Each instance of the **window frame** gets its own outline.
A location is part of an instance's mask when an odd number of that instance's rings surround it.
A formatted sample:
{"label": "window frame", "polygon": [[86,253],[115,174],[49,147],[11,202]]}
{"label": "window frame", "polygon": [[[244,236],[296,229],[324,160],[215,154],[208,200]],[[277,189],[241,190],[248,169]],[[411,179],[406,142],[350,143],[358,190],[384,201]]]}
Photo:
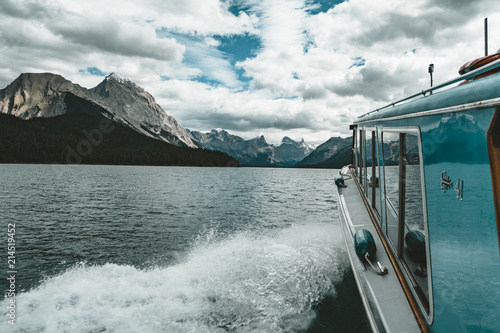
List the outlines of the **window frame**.
{"label": "window frame", "polygon": [[[399,166],[399,188],[398,199],[400,203],[398,206],[398,221],[399,225],[398,232],[399,240],[397,249],[395,249],[387,234],[383,231],[384,236],[393,249],[393,253],[399,265],[402,269],[405,278],[422,312],[430,324],[432,324],[434,312],[432,282],[432,273],[430,259],[429,235],[428,226],[427,206],[424,165],[423,160],[423,152],[421,130],[419,126],[395,127],[379,127],[381,134],[380,138],[382,143],[382,156],[384,156],[383,133],[400,133]],[[417,290],[416,286],[420,288],[408,266],[404,258],[404,238],[405,222],[404,215],[405,191],[406,163],[401,163],[402,159],[401,138],[404,137],[406,142],[406,134],[412,134],[417,136],[419,160],[420,177],[422,197],[422,202],[423,232],[426,240],[425,245],[426,255],[427,285],[428,295],[427,304],[425,304]],[[384,192],[385,190],[385,163],[383,163],[384,173]],[[381,209],[385,209],[386,202],[382,201],[384,207]]]}
{"label": "window frame", "polygon": [[[395,259],[395,261],[400,268],[404,278],[410,289],[422,313],[430,325],[433,323],[434,313],[434,308],[432,282],[432,275],[430,255],[427,205],[422,141],[421,130],[419,126],[360,126],[358,125],[356,129],[356,137],[359,147],[358,156],[361,158],[357,160],[359,169],[362,174],[359,175],[360,184],[363,191],[363,196],[367,199],[370,204],[370,208],[379,223],[382,234],[388,244],[391,251],[390,255]],[[386,178],[384,158],[384,150],[383,133],[398,133],[402,137],[406,138],[406,134],[416,135],[418,144],[419,163],[422,203],[423,233],[425,237],[426,264],[427,276],[427,300],[421,298],[426,296],[422,295],[417,292],[420,287],[404,258],[404,241],[405,227],[404,212],[402,216],[398,211],[398,223],[402,222],[403,226],[399,225],[398,233],[400,249],[395,249],[386,232],[387,223],[386,200]],[[368,189],[366,177],[366,136],[371,132],[371,138],[377,140],[372,143],[372,166],[373,164],[373,150],[376,150],[377,165],[374,167],[378,168],[380,180],[379,196],[380,204],[380,212],[378,212],[371,198],[377,199],[373,194],[373,189]],[[399,186],[404,186],[405,180],[401,180],[405,176],[405,169],[400,169],[399,176]],[[401,187],[398,189],[398,200],[404,204],[405,198],[405,190],[401,191]],[[400,146],[399,153],[399,168],[402,164],[402,150]],[[368,190],[372,191],[372,194],[368,194]],[[398,205],[399,210],[402,205]]]}

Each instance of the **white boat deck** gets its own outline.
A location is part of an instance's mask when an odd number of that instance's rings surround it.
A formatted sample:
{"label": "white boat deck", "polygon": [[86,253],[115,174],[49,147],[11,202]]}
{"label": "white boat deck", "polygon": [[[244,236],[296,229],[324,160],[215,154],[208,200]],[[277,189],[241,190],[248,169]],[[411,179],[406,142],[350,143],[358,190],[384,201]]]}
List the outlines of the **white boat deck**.
{"label": "white boat deck", "polygon": [[[354,273],[367,314],[374,332],[387,332],[402,333],[421,332],[416,319],[400,282],[375,228],[356,184],[353,179],[348,179],[344,181],[347,187],[339,188],[339,210],[344,237]],[[373,264],[378,261],[389,270],[387,275],[378,275],[368,264],[361,261],[355,254],[353,236],[358,229],[366,229],[373,235],[377,248],[376,260]]]}

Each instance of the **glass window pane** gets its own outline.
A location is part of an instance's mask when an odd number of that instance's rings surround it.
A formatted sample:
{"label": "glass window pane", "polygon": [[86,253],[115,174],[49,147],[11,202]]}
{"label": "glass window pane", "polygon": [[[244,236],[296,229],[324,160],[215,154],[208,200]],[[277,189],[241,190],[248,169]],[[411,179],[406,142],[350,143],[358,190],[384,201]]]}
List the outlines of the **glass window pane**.
{"label": "glass window pane", "polygon": [[354,153],[355,159],[354,163],[356,168],[355,169],[356,176],[360,175],[359,174],[360,157],[359,154],[359,143],[360,141],[359,132],[360,131],[356,130],[354,132],[355,137],[354,146]]}
{"label": "glass window pane", "polygon": [[386,232],[395,249],[398,249],[398,220],[399,198],[399,133],[384,132],[382,136],[383,144],[383,153],[386,203],[386,225],[387,229]]}
{"label": "glass window pane", "polygon": [[405,242],[404,259],[420,289],[418,291],[420,297],[424,296],[428,300],[428,288],[426,266],[426,252],[423,209],[422,194],[422,179],[417,134],[406,134],[405,155],[406,172],[405,185],[405,207],[404,222],[405,228],[404,232],[405,238]]}
{"label": "glass window pane", "polygon": [[370,131],[366,132],[366,185],[367,183],[366,190],[366,197],[367,195],[369,201],[372,202],[373,198],[372,197],[372,189],[371,185],[372,179],[372,161],[373,163],[372,154],[372,133],[373,132]]}
{"label": "glass window pane", "polygon": [[363,171],[362,173],[363,167],[363,151],[362,144],[363,140],[362,131],[360,130],[357,131],[358,135],[357,145],[358,151],[359,156],[358,154],[359,160],[358,158],[357,172],[358,178],[361,183],[362,183],[362,179]]}
{"label": "glass window pane", "polygon": [[378,144],[377,139],[375,135],[376,133],[374,132],[375,139],[374,143],[375,147],[375,155],[373,158],[373,162],[375,169],[375,174],[372,180],[372,187],[375,187],[374,206],[376,211],[380,214],[380,184],[379,167],[379,163]]}

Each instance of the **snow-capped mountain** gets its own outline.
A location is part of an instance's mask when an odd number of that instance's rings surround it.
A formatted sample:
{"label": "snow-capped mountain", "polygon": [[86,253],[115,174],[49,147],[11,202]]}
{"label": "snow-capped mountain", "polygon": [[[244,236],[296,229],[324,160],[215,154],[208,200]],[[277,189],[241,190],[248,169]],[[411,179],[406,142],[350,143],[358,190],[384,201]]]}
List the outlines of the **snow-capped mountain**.
{"label": "snow-capped mountain", "polygon": [[180,146],[197,147],[184,130],[173,117],[167,115],[150,94],[140,87],[129,80],[115,73],[110,74],[97,86],[91,89],[86,89],[67,80],[61,76],[49,73],[34,74],[26,73],[21,75],[8,86],[0,91],[0,112],[13,115],[25,119],[30,119],[36,117],[51,117],[61,115],[75,111],[82,111],[83,108],[74,109],[74,105],[86,105],[85,112],[97,112],[145,135]]}
{"label": "snow-capped mountain", "polygon": [[298,142],[286,136],[282,140],[282,142],[278,145],[274,146],[274,156],[276,160],[286,161],[288,165],[294,165],[302,160],[308,156],[314,149],[310,146],[305,143],[304,139],[300,139]]}
{"label": "snow-capped mountain", "polygon": [[280,145],[275,145],[268,144],[263,136],[258,137],[248,140],[230,134],[226,131],[221,129],[214,129],[208,133],[204,133],[193,131],[188,131],[192,139],[199,145],[207,149],[215,150],[224,152],[230,155],[239,161],[241,165],[270,166],[292,166],[309,154],[313,149],[305,143],[303,139],[300,141],[294,141],[288,137],[284,137]]}

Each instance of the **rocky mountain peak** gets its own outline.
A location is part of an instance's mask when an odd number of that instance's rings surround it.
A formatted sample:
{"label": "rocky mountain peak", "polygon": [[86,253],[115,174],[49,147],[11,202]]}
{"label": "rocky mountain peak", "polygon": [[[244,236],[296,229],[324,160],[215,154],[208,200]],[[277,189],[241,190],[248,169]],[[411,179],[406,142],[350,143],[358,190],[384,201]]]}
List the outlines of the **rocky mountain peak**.
{"label": "rocky mountain peak", "polygon": [[158,105],[153,96],[146,91],[141,87],[119,74],[114,72],[107,76],[101,83],[90,91],[104,98],[102,102],[114,117],[119,119],[127,125],[146,135],[162,140],[179,145],[184,145],[195,148],[196,146],[182,127],[177,122],[174,118],[166,114],[164,110]]}
{"label": "rocky mountain peak", "polygon": [[4,89],[4,94],[10,94],[16,91],[22,90],[28,92],[36,91],[42,93],[48,93],[68,91],[73,89],[74,85],[68,80],[59,75],[50,73],[23,73],[17,78],[8,86]]}
{"label": "rocky mountain peak", "polygon": [[111,81],[115,81],[121,83],[131,83],[131,81],[127,78],[120,74],[116,72],[112,72],[112,73],[107,76],[106,76],[105,80]]}
{"label": "rocky mountain peak", "polygon": [[83,88],[75,85],[61,76],[50,73],[23,73],[4,89],[0,91],[0,113],[12,114],[24,119],[29,119],[35,117],[48,117],[60,115],[65,113],[64,97],[66,93],[72,93],[78,96]]}
{"label": "rocky mountain peak", "polygon": [[261,137],[256,137],[252,140],[250,141],[254,141],[258,144],[263,145],[268,145],[266,140],[264,136],[264,135],[259,136]]}
{"label": "rocky mountain peak", "polygon": [[305,144],[305,142],[303,138],[301,138],[298,140],[294,140],[287,136],[286,136],[282,138],[281,144],[290,144],[299,146]]}
{"label": "rocky mountain peak", "polygon": [[[59,75],[48,73],[26,73],[21,75],[8,86],[0,91],[0,113],[11,114],[24,119],[28,119],[36,117],[51,117],[65,114],[79,108],[78,105],[94,105],[106,116],[145,135],[177,145],[196,147],[182,127],[157,104],[153,96],[131,81],[116,73],[110,74],[97,86],[89,90],[76,85]],[[72,100],[72,106],[68,106],[67,100]]]}
{"label": "rocky mountain peak", "polygon": [[222,139],[226,138],[227,137],[229,133],[226,131],[220,128],[215,128],[217,129],[212,129],[210,132],[211,135],[217,138]]}

